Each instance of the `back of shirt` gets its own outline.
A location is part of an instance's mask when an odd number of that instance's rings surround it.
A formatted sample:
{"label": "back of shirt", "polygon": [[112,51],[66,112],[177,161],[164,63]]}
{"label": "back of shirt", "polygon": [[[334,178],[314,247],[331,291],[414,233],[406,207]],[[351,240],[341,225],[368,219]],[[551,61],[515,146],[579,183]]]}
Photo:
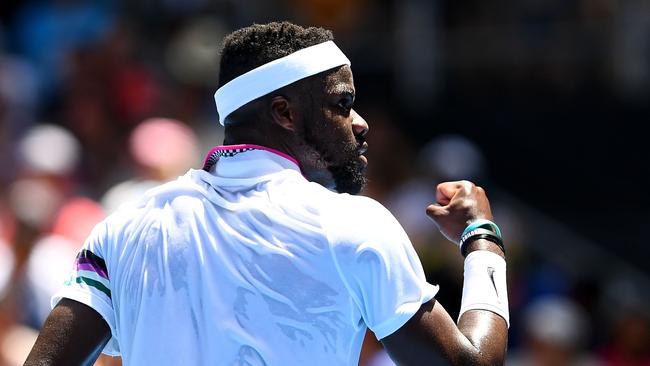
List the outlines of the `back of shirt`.
{"label": "back of shirt", "polygon": [[[389,334],[408,320],[421,303],[430,299],[437,289],[426,283],[410,243],[396,243],[376,261],[368,257],[363,243],[371,236],[363,223],[352,231],[348,216],[354,207],[373,216],[386,214],[368,199],[336,194],[306,180],[294,169],[279,169],[266,174],[230,177],[194,170],[178,180],[150,191],[137,206],[122,209],[97,226],[78,257],[71,279],[53,301],[67,297],[86,303],[100,313],[110,326],[113,337],[103,352],[110,354],[121,354],[126,365],[275,365],[302,364],[323,365],[356,364],[366,327]],[[396,227],[379,230],[383,233],[393,231],[404,242],[405,235],[395,221]],[[402,282],[387,285],[388,277]],[[399,273],[387,267],[405,267]],[[374,247],[370,252],[382,252]]]}

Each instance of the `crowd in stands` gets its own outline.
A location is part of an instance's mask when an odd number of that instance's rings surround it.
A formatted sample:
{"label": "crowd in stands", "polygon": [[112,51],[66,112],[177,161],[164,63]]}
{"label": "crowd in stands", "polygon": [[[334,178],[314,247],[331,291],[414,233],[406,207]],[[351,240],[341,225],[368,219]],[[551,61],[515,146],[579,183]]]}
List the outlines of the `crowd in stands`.
{"label": "crowd in stands", "polygon": [[[403,225],[420,256],[430,282],[440,284],[439,300],[454,317],[458,315],[462,286],[462,260],[457,247],[445,240],[424,213],[425,206],[435,200],[435,184],[446,180],[471,179],[486,187],[507,245],[511,323],[507,364],[519,366],[650,365],[650,315],[647,301],[647,277],[620,261],[605,274],[600,260],[609,253],[577,259],[571,247],[587,251],[595,247],[565,226],[548,219],[497,181],[490,144],[476,139],[510,120],[490,115],[480,124],[472,118],[481,113],[508,113],[528,106],[515,91],[537,85],[566,96],[604,83],[622,97],[637,101],[650,86],[650,6],[644,0],[524,0],[510,5],[480,1],[378,0],[148,0],[136,1],[84,0],[26,1],[0,5],[0,366],[22,365],[50,308],[50,297],[67,276],[76,254],[92,227],[124,202],[135,199],[149,188],[200,167],[204,153],[223,139],[212,97],[217,83],[219,42],[229,31],[258,21],[285,20],[333,28],[337,42],[351,60],[358,92],[357,110],[369,122],[369,186],[362,192],[386,205]],[[359,362],[365,366],[392,365],[379,343],[369,332]],[[470,88],[470,101],[490,96],[471,113],[460,98]],[[506,89],[489,92],[492,76],[502,74]],[[605,38],[620,60],[615,61],[596,40]],[[120,359],[101,356],[98,365],[120,365]],[[563,40],[548,54],[545,47],[555,39]],[[512,127],[512,139],[524,129]],[[502,25],[494,25],[495,18],[508,20]],[[510,111],[507,100],[519,101]]]}

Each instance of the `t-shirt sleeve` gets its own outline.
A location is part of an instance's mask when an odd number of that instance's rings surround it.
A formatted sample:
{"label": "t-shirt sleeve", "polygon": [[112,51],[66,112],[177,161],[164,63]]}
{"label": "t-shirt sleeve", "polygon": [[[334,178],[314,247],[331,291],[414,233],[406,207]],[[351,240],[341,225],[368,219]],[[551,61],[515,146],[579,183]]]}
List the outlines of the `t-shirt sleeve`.
{"label": "t-shirt sleeve", "polygon": [[401,226],[389,211],[375,201],[366,199],[360,209],[352,210],[354,217],[346,218],[347,222],[344,226],[350,228],[336,238],[332,245],[333,256],[338,270],[360,311],[365,323],[375,334],[377,338],[381,339],[393,333],[403,325],[418,311],[422,304],[432,299],[438,291],[439,287],[427,283],[420,260],[408,237]]}
{"label": "t-shirt sleeve", "polygon": [[102,352],[108,355],[115,356],[120,354],[117,338],[115,316],[112,302],[110,277],[106,263],[106,249],[108,239],[106,222],[100,222],[93,230],[75,259],[70,275],[59,291],[55,293],[51,300],[52,309],[63,298],[68,298],[82,303],[90,307],[99,313],[109,326],[112,336]]}

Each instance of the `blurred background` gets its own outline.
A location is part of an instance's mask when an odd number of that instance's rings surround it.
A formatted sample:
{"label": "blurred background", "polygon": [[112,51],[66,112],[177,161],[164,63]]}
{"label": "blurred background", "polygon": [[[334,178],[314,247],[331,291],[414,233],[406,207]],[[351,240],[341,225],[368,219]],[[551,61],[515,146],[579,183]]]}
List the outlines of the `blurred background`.
{"label": "blurred background", "polygon": [[[41,1],[25,0],[0,2],[0,366],[21,365],[49,309],[49,297],[61,283],[90,228],[118,206],[147,189],[200,166],[202,155],[223,139],[212,96],[217,82],[219,45],[224,35],[239,27],[276,20],[290,20],[302,25],[320,25],[334,30],[337,43],[352,61],[357,93],[357,110],[370,123],[369,185],[364,194],[379,200],[395,214],[411,237],[425,267],[429,281],[442,285],[438,298],[454,318],[458,315],[462,283],[462,260],[457,248],[444,240],[424,214],[425,205],[433,201],[437,182],[467,178],[486,188],[508,248],[511,320],[508,365],[650,365],[649,248],[645,229],[650,222],[650,181],[648,143],[643,126],[650,117],[650,3],[646,0],[521,0],[517,1],[381,0],[243,0]],[[368,334],[359,364],[371,366],[391,364],[378,342]],[[121,360],[102,357],[97,364],[118,366]]]}

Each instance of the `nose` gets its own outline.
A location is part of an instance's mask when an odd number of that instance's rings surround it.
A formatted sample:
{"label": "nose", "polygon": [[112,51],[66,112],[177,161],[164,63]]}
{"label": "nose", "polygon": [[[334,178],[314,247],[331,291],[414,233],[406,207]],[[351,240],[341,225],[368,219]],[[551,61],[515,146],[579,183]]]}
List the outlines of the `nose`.
{"label": "nose", "polygon": [[351,111],[352,117],[352,126],[353,132],[356,137],[363,137],[367,134],[369,130],[369,126],[363,117],[360,116],[357,112],[353,110]]}

